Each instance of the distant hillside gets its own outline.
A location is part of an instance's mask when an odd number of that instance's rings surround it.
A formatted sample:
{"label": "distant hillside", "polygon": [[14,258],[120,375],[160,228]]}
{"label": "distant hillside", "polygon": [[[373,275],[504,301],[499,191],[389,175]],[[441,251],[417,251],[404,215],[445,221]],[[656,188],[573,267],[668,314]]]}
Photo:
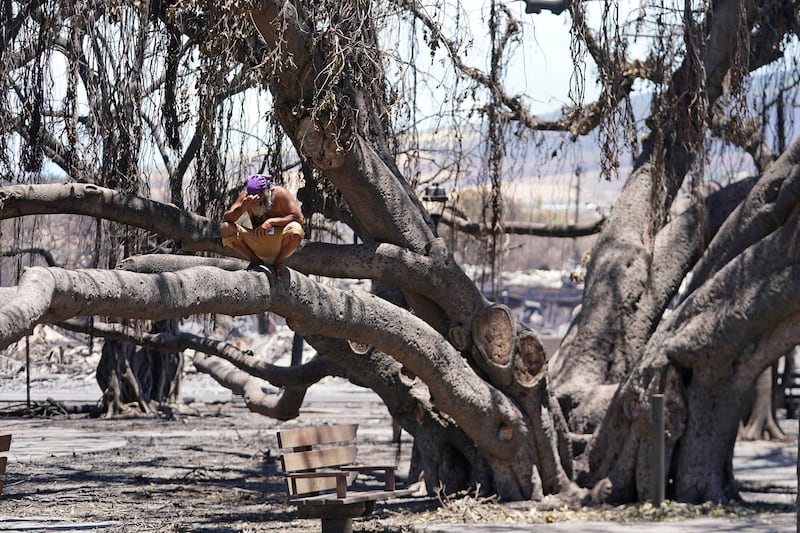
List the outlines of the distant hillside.
{"label": "distant hillside", "polygon": [[[602,144],[598,132],[573,140],[565,140],[562,133],[545,133],[520,141],[520,145],[507,147],[509,159],[504,165],[505,197],[525,203],[532,202],[553,205],[578,202],[582,204],[589,202],[606,207],[611,206],[632,169],[632,148],[621,139],[616,139],[619,165],[616,177],[609,179],[601,178]],[[704,178],[724,183],[752,174],[755,170],[750,157],[742,151],[712,139],[709,157],[704,169]],[[755,76],[751,82],[751,98],[776,97],[776,74]],[[632,110],[640,129],[650,113],[651,94],[634,94],[631,99]],[[800,107],[789,106],[785,109],[788,143],[795,136],[794,125],[800,123]],[[458,186],[467,188],[480,184],[488,187],[487,180],[477,176],[473,179],[464,179]],[[464,140],[465,149],[481,153],[480,141],[476,136],[471,147],[469,139]],[[773,128],[764,132],[768,144],[775,146],[776,133]],[[523,154],[521,160],[513,161],[514,154]],[[553,115],[545,118],[557,118]]]}

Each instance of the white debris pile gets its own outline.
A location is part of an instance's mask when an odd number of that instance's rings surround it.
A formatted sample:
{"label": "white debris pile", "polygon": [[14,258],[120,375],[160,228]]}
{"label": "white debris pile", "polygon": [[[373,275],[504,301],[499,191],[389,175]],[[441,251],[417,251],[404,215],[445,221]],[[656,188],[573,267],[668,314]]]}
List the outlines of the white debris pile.
{"label": "white debris pile", "polygon": [[528,271],[503,272],[501,276],[503,286],[522,287],[537,287],[558,289],[564,287],[564,279],[569,277],[568,273],[558,270],[532,270]]}

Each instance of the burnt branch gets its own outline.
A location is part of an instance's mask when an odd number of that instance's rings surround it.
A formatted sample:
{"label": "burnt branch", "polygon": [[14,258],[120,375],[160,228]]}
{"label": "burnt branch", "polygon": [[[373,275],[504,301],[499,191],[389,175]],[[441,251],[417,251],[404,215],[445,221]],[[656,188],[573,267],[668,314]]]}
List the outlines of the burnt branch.
{"label": "burnt branch", "polygon": [[780,227],[791,215],[800,200],[800,140],[796,140],[753,186],[746,197],[725,221],[709,245],[704,255],[695,267],[690,291],[698,287],[744,250]]}
{"label": "burnt branch", "polygon": [[0,220],[35,214],[77,214],[103,218],[149,230],[175,241],[185,251],[213,251],[223,255],[232,255],[231,251],[222,246],[217,227],[211,220],[180,209],[173,205],[161,203],[138,196],[123,193],[91,184],[68,184],[22,185],[0,187]]}
{"label": "burnt branch", "polygon": [[16,247],[0,251],[0,256],[7,257],[13,257],[25,254],[33,254],[41,256],[46,262],[48,266],[59,266],[50,251],[46,249],[38,247],[30,247],[24,248]]}
{"label": "burnt branch", "polygon": [[327,376],[343,376],[342,371],[335,362],[325,356],[319,355],[302,365],[287,367],[268,363],[254,356],[251,350],[243,350],[230,343],[201,336],[186,332],[168,333],[154,333],[140,332],[123,324],[94,322],[90,324],[84,320],[72,319],[54,324],[65,329],[107,339],[123,341],[164,352],[179,352],[189,349],[226,360],[239,369],[252,376],[268,382],[277,387],[291,386],[296,387],[308,387]]}
{"label": "burnt branch", "polygon": [[[603,217],[593,222],[578,224],[551,224],[508,221],[503,222],[501,233],[512,234],[546,237],[573,238],[594,235],[601,231],[607,218]],[[469,221],[461,217],[445,213],[439,222],[464,233],[480,237],[489,235],[493,232],[484,224]]]}
{"label": "burnt branch", "polygon": [[222,386],[242,395],[246,405],[253,412],[280,420],[290,420],[297,417],[305,397],[306,387],[286,387],[275,394],[265,393],[262,388],[263,382],[244,371],[238,369],[230,363],[220,358],[197,353],[193,361],[195,367],[199,370],[208,374]]}

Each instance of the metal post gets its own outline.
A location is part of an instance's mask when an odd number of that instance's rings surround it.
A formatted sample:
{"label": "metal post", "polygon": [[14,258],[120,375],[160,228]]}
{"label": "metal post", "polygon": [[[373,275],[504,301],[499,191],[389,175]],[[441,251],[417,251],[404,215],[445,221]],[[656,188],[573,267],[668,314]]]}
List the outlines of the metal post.
{"label": "metal post", "polygon": [[652,439],[652,455],[651,484],[653,504],[659,507],[665,498],[665,453],[664,436],[665,432],[664,415],[664,394],[655,394],[651,396],[651,405],[653,432]]}
{"label": "metal post", "polygon": [[26,336],[25,351],[26,349],[26,394],[27,392],[26,401],[26,405],[29,410],[31,406],[31,401],[30,397],[31,387],[30,382],[31,384],[30,372],[31,374],[30,362],[29,336]]}
{"label": "metal post", "polygon": [[294,333],[293,340],[290,366],[298,366],[302,364],[302,359],[304,344],[304,340],[302,336],[297,333]]}

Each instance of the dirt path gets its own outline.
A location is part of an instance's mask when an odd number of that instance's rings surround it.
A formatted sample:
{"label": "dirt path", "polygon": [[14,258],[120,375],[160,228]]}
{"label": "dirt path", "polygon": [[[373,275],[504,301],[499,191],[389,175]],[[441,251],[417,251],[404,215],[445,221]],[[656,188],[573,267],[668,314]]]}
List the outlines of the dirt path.
{"label": "dirt path", "polygon": [[[283,423],[247,411],[241,399],[200,387],[188,393],[209,403],[192,402],[185,413],[166,418],[98,419],[86,414],[29,417],[11,416],[15,405],[0,402],[0,431],[14,435],[0,507],[0,531],[87,531],[139,533],[164,532],[264,532],[303,533],[320,531],[319,520],[297,520],[294,508],[285,502],[285,490],[277,461],[276,429],[341,422],[359,423],[359,456],[363,461],[398,464],[400,484],[405,484],[412,445],[411,437],[404,433],[400,447],[391,442],[391,420],[384,405],[352,385],[334,382],[309,398],[297,419]],[[531,528],[551,522],[602,520],[627,521],[669,521],[708,516],[734,518],[754,513],[792,512],[796,491],[796,432],[788,443],[755,442],[737,445],[737,479],[752,487],[763,486],[747,496],[752,505],[722,509],[712,505],[692,506],[672,502],[658,511],[646,504],[573,510],[547,508],[532,501],[503,504],[464,495],[442,507],[435,497],[409,499],[379,505],[371,517],[354,520],[354,531],[390,533],[420,531],[422,526],[437,523],[463,524],[465,533],[477,524],[493,523]],[[5,387],[15,395],[20,387]],[[208,398],[227,398],[213,402]]]}
{"label": "dirt path", "polygon": [[[104,420],[84,415],[37,418],[1,417],[2,430],[13,433],[12,449],[0,509],[0,530],[12,527],[12,519],[37,518],[39,523],[63,532],[63,527],[82,528],[94,524],[99,530],[113,532],[197,531],[212,532],[268,532],[297,533],[319,530],[319,521],[297,520],[293,508],[285,504],[284,485],[277,466],[275,429],[340,421],[359,422],[359,455],[379,462],[394,461],[407,471],[411,442],[406,434],[399,449],[391,440],[391,421],[384,406],[378,403],[309,403],[298,419],[282,423],[248,412],[239,401],[214,405],[194,405],[191,414],[175,416],[172,420],[145,418]],[[356,527],[360,531],[385,531],[395,513],[391,504],[380,506],[374,518],[387,524],[360,520]],[[428,499],[415,501],[415,508],[429,508],[433,503]]]}

